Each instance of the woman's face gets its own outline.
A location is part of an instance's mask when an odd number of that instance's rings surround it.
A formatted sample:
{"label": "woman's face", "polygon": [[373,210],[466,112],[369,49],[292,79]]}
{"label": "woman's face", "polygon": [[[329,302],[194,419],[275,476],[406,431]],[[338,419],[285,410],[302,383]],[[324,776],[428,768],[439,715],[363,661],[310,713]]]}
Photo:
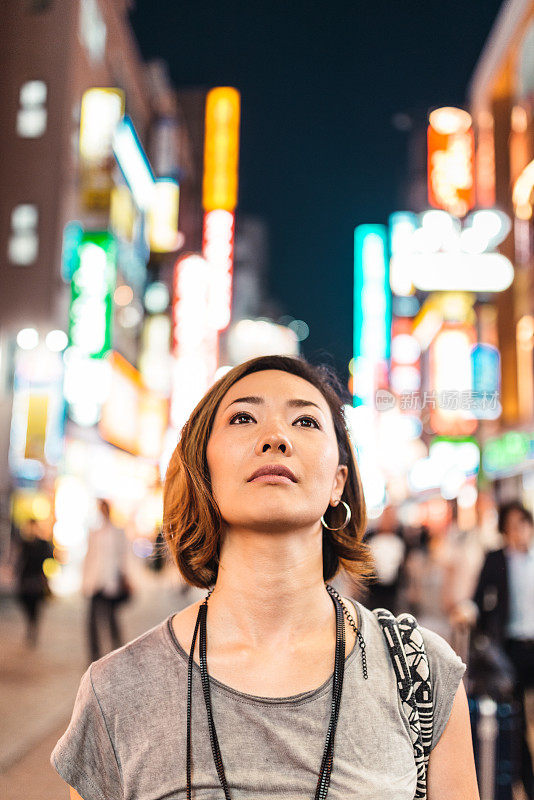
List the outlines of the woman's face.
{"label": "woman's face", "polygon": [[[338,465],[339,454],[332,416],[327,402],[319,390],[303,378],[278,370],[267,370],[244,376],[229,389],[220,402],[207,447],[207,458],[214,498],[228,527],[251,530],[281,532],[318,523],[330,502],[337,504],[342,494],[348,472],[347,466]],[[294,479],[271,475],[250,479],[254,472],[268,465],[283,466],[293,473]]]}

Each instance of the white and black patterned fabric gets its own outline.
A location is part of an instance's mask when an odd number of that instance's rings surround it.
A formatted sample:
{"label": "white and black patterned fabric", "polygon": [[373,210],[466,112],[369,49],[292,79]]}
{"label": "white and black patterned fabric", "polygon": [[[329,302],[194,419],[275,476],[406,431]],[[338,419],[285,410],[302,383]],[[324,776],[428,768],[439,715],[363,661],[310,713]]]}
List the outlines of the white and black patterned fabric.
{"label": "white and black patterned fabric", "polygon": [[433,710],[432,687],[429,663],[425,648],[423,637],[416,619],[410,614],[404,613],[396,617],[386,609],[378,608],[373,611],[381,626],[396,675],[399,692],[404,711],[409,722],[411,736],[417,770],[417,786],[414,800],[426,800],[427,794],[426,778],[428,761],[432,744],[433,726]]}

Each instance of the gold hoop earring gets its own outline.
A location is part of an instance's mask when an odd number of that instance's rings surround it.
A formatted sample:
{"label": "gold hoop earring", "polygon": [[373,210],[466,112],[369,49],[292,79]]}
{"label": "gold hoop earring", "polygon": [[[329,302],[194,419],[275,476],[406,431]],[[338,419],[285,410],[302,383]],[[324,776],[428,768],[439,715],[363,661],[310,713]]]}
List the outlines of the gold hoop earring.
{"label": "gold hoop earring", "polygon": [[349,523],[351,519],[351,510],[349,506],[345,501],[341,500],[340,503],[345,506],[346,512],[346,518],[342,526],[335,528],[331,527],[327,525],[324,519],[324,514],[321,519],[322,526],[331,531],[335,531],[340,530],[346,527]]}

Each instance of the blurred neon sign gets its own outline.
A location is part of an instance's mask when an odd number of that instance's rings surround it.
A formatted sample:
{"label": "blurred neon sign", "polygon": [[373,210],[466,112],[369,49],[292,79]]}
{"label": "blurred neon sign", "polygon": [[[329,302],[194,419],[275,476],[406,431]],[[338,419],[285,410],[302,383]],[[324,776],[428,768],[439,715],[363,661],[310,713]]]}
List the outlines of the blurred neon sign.
{"label": "blurred neon sign", "polygon": [[431,400],[428,404],[430,409],[430,424],[434,432],[444,435],[470,435],[476,430],[477,421],[473,413],[473,394],[471,352],[476,342],[476,333],[473,326],[466,324],[445,323],[431,344],[430,351]]}
{"label": "blurred neon sign", "polygon": [[101,358],[111,349],[111,329],[113,302],[113,295],[116,279],[116,260],[115,243],[112,235],[107,232],[86,232],[81,235],[77,250],[77,260],[73,268],[71,283],[71,300],[69,314],[69,344],[77,349],[80,353],[93,358]]}
{"label": "blurred neon sign", "polygon": [[443,209],[462,218],[475,204],[475,163],[474,134],[471,124],[471,117],[467,112],[453,108],[443,108],[435,110],[430,116],[427,136],[428,156],[428,191],[429,201],[432,206]]}
{"label": "blurred neon sign", "polygon": [[171,421],[174,426],[180,429],[199,400],[211,384],[217,367],[217,336],[210,317],[211,267],[203,257],[193,254],[178,259],[174,271],[172,317],[173,321],[172,342],[173,360],[172,381]]}
{"label": "blurred neon sign", "polygon": [[532,216],[532,194],[534,190],[534,159],[524,168],[514,184],[512,197],[514,205],[515,215],[522,220],[530,220]]}
{"label": "blurred neon sign", "polygon": [[124,114],[125,96],[122,90],[115,88],[100,88],[95,87],[85,91],[82,97],[80,125],[79,148],[81,157],[86,161],[99,163],[112,155],[112,141],[115,128]]}
{"label": "blurred neon sign", "polygon": [[534,432],[509,431],[501,436],[489,439],[484,446],[482,452],[482,463],[484,472],[495,476],[511,474],[523,468],[526,464],[534,462]]}
{"label": "blurred neon sign", "polygon": [[12,413],[9,452],[9,463],[12,474],[19,478],[38,480],[44,476],[44,464],[57,464],[62,456],[64,425],[63,372],[63,361],[59,354],[38,348],[31,351],[18,350],[15,360]]}
{"label": "blurred neon sign", "polygon": [[217,330],[224,330],[230,322],[231,312],[233,260],[234,242],[234,214],[223,210],[214,210],[205,214],[203,236],[203,254],[211,269],[209,312],[211,325]]}
{"label": "blurred neon sign", "polygon": [[113,151],[125,180],[131,191],[135,202],[138,208],[143,211],[148,211],[152,203],[155,185],[154,176],[148,159],[130,118],[125,115],[115,128],[112,140]]}
{"label": "blurred neon sign", "polygon": [[240,113],[240,93],[233,87],[217,87],[208,93],[206,102],[203,189],[203,207],[206,212],[221,209],[231,212],[235,210],[237,202]]}
{"label": "blurred neon sign", "polygon": [[418,216],[400,211],[390,218],[390,234],[392,246],[391,271],[391,287],[394,292],[405,295],[412,291],[412,285],[423,291],[497,292],[505,290],[513,282],[514,272],[512,264],[505,256],[494,250],[505,239],[512,227],[508,216],[497,209],[483,209],[472,213],[462,222],[444,210],[429,210]]}
{"label": "blurred neon sign", "polygon": [[149,390],[144,386],[140,373],[118,353],[114,352],[108,357],[111,368],[111,381],[109,394],[103,405],[99,429],[100,433],[105,440],[133,454],[156,459],[161,455],[168,416],[168,404],[165,398]]}
{"label": "blurred neon sign", "polygon": [[179,248],[180,238],[178,231],[179,197],[179,187],[176,180],[169,178],[158,178],[155,182],[152,203],[149,209],[147,219],[150,250],[156,253],[172,252]]}
{"label": "blurred neon sign", "polygon": [[354,353],[355,365],[353,386],[356,405],[370,403],[374,392],[377,387],[378,371],[390,356],[390,331],[391,301],[387,257],[387,233],[384,225],[360,225],[355,230],[354,295]]}

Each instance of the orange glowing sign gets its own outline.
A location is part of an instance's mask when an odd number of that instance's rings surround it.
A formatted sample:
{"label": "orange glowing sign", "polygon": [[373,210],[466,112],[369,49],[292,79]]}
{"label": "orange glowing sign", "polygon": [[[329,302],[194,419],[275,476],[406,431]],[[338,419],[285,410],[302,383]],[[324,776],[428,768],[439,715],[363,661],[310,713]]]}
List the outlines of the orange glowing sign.
{"label": "orange glowing sign", "polygon": [[217,87],[208,93],[206,102],[205,125],[203,193],[203,206],[206,212],[219,209],[233,212],[237,204],[240,113],[240,94],[236,89],[229,87]]}
{"label": "orange glowing sign", "polygon": [[[443,209],[456,216],[463,217],[475,204],[475,159],[474,134],[468,114],[457,109],[439,109],[431,115],[427,138],[428,152],[428,191],[429,201],[432,206]],[[441,125],[439,116],[432,117],[440,112],[453,112],[460,112],[457,119],[450,113],[445,119],[447,125]]]}
{"label": "orange glowing sign", "polygon": [[111,376],[109,396],[103,406],[101,419],[99,423],[99,432],[103,439],[116,446],[133,454],[155,459],[160,457],[163,447],[163,437],[168,423],[168,402],[164,397],[147,389],[144,385],[140,373],[125,359],[116,352],[112,352],[109,357]]}

